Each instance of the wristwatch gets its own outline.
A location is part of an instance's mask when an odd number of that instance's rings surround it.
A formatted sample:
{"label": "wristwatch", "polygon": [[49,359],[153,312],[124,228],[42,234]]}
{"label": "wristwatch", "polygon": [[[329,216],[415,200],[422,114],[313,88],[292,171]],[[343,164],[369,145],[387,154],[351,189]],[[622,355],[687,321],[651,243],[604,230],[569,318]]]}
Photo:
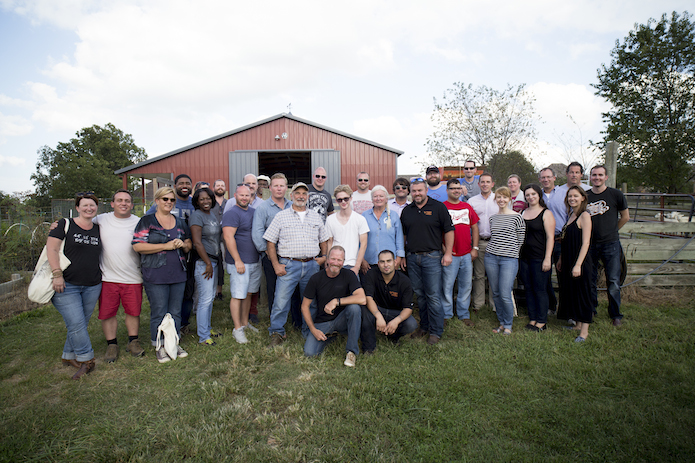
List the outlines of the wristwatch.
{"label": "wristwatch", "polygon": [[479,251],[479,247],[477,246],[473,246],[473,249],[477,251]]}

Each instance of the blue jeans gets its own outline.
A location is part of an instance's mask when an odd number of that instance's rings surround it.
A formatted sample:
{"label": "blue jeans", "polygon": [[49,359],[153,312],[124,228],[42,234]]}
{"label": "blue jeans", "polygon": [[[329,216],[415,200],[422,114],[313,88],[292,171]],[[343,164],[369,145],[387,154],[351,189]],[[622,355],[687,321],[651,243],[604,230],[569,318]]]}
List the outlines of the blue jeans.
{"label": "blue jeans", "polygon": [[93,286],[78,286],[65,282],[65,290],[61,293],[55,293],[52,299],[52,303],[63,317],[67,330],[67,335],[62,356],[63,359],[74,359],[80,362],[85,362],[94,358],[94,353],[88,333],[88,324],[101,291],[101,283]]}
{"label": "blue jeans", "polygon": [[442,254],[439,250],[424,254],[407,253],[407,267],[413,290],[417,297],[420,317],[420,328],[431,334],[441,337],[443,333],[443,323],[444,319],[441,300],[442,288],[442,269],[441,260]]}
{"label": "blue jeans", "polygon": [[[298,284],[302,295],[311,276],[319,271],[319,267],[315,260],[304,262],[296,261],[280,257],[279,262],[285,266],[286,274],[277,278],[275,296],[270,317],[269,334],[277,333],[284,336],[285,332],[284,326],[287,321],[287,315],[290,309],[292,296]],[[315,304],[312,304],[311,311],[312,320],[316,314]],[[304,333],[306,330],[306,323],[302,322],[302,329]]]}
{"label": "blue jeans", "polygon": [[177,332],[180,336],[181,320],[181,310],[186,282],[170,284],[154,284],[146,282],[143,283],[150,305],[150,324],[151,342],[155,346],[158,327],[166,314],[169,312],[174,320]]}
{"label": "blue jeans", "polygon": [[459,320],[470,319],[469,308],[471,299],[472,279],[473,267],[470,253],[462,256],[453,256],[451,265],[442,268],[442,288],[443,292],[442,301],[443,313],[444,319],[449,319],[453,317],[453,295],[454,283],[458,277],[458,293],[456,301],[456,310]]}
{"label": "blue jeans", "polygon": [[525,290],[529,320],[543,324],[547,323],[547,317],[549,306],[548,289],[547,287],[550,283],[549,272],[542,272],[542,259],[519,259],[519,275]]}
{"label": "blue jeans", "polygon": [[486,253],[485,260],[485,268],[496,309],[496,313],[501,326],[507,329],[512,329],[514,306],[512,301],[513,295],[512,293],[514,281],[517,275],[518,269],[518,259],[514,258],[499,256],[490,253]]}
{"label": "blue jeans", "polygon": [[622,249],[619,241],[600,244],[592,244],[589,250],[593,265],[591,283],[591,301],[593,305],[594,312],[596,312],[598,301],[597,293],[598,263],[600,258],[603,262],[606,278],[608,298],[608,308],[609,316],[613,319],[622,319],[623,317],[620,311],[621,298],[620,289],[621,263]]}
{"label": "blue jeans", "polygon": [[[358,343],[361,329],[361,307],[356,304],[351,304],[346,306],[337,316],[334,320],[315,324],[316,328],[325,334],[329,334],[337,331],[342,334],[347,334],[346,352],[359,353],[359,347]],[[330,337],[325,341],[318,341],[310,332],[305,341],[304,352],[306,356],[311,357],[319,355],[330,342],[336,338]]]}
{"label": "blue jeans", "polygon": [[[262,259],[262,264],[263,270],[266,280],[269,314],[271,314],[275,296],[277,275],[276,275],[270,260],[264,252]],[[301,329],[302,325],[301,306],[301,295],[298,288],[293,294],[291,300],[290,312],[293,324],[297,329]]]}
{"label": "blue jeans", "polygon": [[219,271],[216,261],[211,260],[213,271],[213,275],[211,279],[206,279],[203,274],[206,268],[205,262],[200,258],[195,264],[194,274],[198,296],[198,303],[196,312],[197,332],[201,343],[210,338],[211,320],[212,310],[214,298],[216,294],[217,279],[217,275]]}
{"label": "blue jeans", "polygon": [[[376,348],[376,338],[377,334],[376,327],[376,317],[368,310],[366,306],[362,306],[362,322],[360,338],[362,342],[362,349],[366,352],[374,351]],[[402,337],[416,330],[418,325],[414,317],[412,315],[400,323],[397,329],[392,335],[387,335],[388,339],[395,343]],[[378,309],[387,324],[400,315],[402,309],[388,309],[377,306]]]}

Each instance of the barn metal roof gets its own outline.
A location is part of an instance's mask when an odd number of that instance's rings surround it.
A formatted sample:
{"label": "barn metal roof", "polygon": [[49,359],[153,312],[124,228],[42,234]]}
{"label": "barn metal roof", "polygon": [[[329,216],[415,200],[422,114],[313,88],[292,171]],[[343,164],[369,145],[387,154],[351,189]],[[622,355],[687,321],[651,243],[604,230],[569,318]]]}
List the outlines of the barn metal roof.
{"label": "barn metal roof", "polygon": [[253,128],[282,118],[286,118],[352,139],[367,144],[395,153],[398,156],[402,155],[404,152],[345,132],[304,119],[295,116],[287,113],[281,113],[279,114],[227,132],[218,135],[155,157],[146,160],[115,171],[114,174],[122,174],[138,168],[161,160],[195,148],[233,135]]}

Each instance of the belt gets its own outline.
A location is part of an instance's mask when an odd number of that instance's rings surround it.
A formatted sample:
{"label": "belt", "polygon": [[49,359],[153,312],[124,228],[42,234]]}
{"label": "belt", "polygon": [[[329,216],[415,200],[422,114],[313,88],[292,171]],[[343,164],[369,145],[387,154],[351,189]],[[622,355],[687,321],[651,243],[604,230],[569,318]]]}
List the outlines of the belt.
{"label": "belt", "polygon": [[489,241],[490,239],[490,237],[480,237],[479,239],[483,241]]}
{"label": "belt", "polygon": [[283,258],[295,261],[302,262],[306,262],[311,261],[315,259],[315,257],[303,258],[296,258],[284,257],[280,256],[280,258]]}
{"label": "belt", "polygon": [[408,252],[408,254],[415,255],[427,255],[434,252],[442,252],[438,250],[432,250],[432,251],[414,252]]}

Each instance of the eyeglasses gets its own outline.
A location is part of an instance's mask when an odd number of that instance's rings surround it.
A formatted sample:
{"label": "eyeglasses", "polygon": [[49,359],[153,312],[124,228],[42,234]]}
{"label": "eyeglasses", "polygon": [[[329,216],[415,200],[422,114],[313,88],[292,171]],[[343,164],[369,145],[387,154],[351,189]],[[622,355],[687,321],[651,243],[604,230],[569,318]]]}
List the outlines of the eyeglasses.
{"label": "eyeglasses", "polygon": [[358,182],[369,182],[369,179],[357,179]]}
{"label": "eyeglasses", "polygon": [[172,203],[176,201],[176,198],[164,197],[161,198],[161,200],[165,202],[172,202]]}
{"label": "eyeglasses", "polygon": [[328,176],[322,175],[314,174],[315,178],[320,179],[326,179],[327,177]]}
{"label": "eyeglasses", "polygon": [[396,185],[394,188],[394,190],[408,190],[409,188],[408,186],[400,185]]}
{"label": "eyeglasses", "polygon": [[348,202],[350,199],[350,197],[346,197],[344,198],[336,198],[336,201],[339,203]]}
{"label": "eyeglasses", "polygon": [[476,167],[464,167],[463,170],[476,170]]}

